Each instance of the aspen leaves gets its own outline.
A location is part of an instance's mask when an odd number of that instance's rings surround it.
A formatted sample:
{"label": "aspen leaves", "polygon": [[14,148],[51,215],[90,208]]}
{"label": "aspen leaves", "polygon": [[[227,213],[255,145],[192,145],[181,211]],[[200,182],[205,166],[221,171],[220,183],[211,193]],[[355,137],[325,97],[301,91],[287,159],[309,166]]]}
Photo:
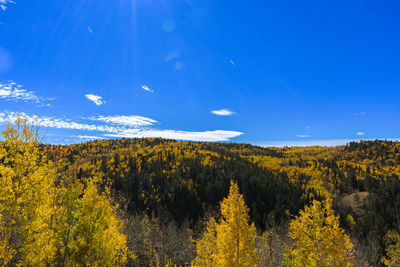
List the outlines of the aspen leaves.
{"label": "aspen leaves", "polygon": [[[78,181],[69,181],[65,176],[61,183],[57,181],[56,169],[39,148],[38,137],[26,119],[18,118],[14,125],[9,125],[3,133],[5,141],[0,143],[0,265],[21,266],[115,266],[122,265],[127,259],[126,236],[120,233],[122,223],[116,215],[118,206],[113,205],[108,192],[99,192],[94,179],[89,179],[84,185]],[[57,184],[68,184],[64,187]]]}
{"label": "aspen leaves", "polygon": [[383,257],[381,261],[387,266],[392,267],[399,266],[400,264],[400,235],[396,232],[392,230],[389,230],[387,234],[386,234],[384,238],[384,242],[386,245],[386,257]]}
{"label": "aspen leaves", "polygon": [[353,266],[353,257],[352,253],[353,245],[350,239],[340,227],[338,217],[334,215],[332,207],[332,200],[329,198],[323,202],[314,200],[311,206],[305,207],[304,211],[300,211],[299,216],[290,222],[290,231],[289,235],[293,240],[294,249],[289,249],[285,255],[284,264],[287,266],[308,266],[312,267],[323,266]]}
{"label": "aspen leaves", "polygon": [[2,265],[10,264],[14,265],[19,264],[41,265],[52,261],[56,253],[54,228],[51,220],[56,216],[58,209],[56,204],[55,171],[40,153],[36,134],[28,124],[27,120],[18,118],[15,123],[15,127],[9,125],[3,133],[5,140],[0,145],[0,261]]}
{"label": "aspen leaves", "polygon": [[248,209],[245,204],[243,197],[239,192],[238,184],[231,182],[230,191],[228,197],[221,202],[221,213],[222,217],[219,223],[212,219],[208,222],[204,236],[197,244],[197,256],[191,266],[230,266],[234,267],[245,266],[252,266],[256,263],[255,248],[256,229],[254,224],[249,225],[249,220]]}

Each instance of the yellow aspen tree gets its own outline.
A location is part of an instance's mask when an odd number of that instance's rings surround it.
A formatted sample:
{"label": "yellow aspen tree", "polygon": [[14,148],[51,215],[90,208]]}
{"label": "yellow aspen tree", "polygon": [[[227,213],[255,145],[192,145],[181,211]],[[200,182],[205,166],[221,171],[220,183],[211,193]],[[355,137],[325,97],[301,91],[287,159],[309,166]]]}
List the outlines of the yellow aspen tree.
{"label": "yellow aspen tree", "polygon": [[84,185],[78,181],[71,181],[64,190],[65,191],[61,198],[60,203],[62,210],[59,222],[56,228],[57,241],[56,245],[58,251],[56,261],[56,266],[65,266],[72,265],[72,255],[74,251],[72,247],[73,242],[77,238],[76,234],[77,232],[78,212],[80,209],[80,198],[83,193],[83,189]]}
{"label": "yellow aspen tree", "polygon": [[257,236],[254,224],[249,225],[249,217],[248,212],[249,210],[245,204],[243,196],[240,194],[238,185],[231,181],[230,191],[228,197],[221,202],[221,213],[222,217],[220,223],[216,222],[213,218],[208,221],[204,235],[196,244],[196,249],[197,253],[196,257],[191,264],[193,266],[221,266],[225,267],[254,266],[257,262],[255,247],[255,240]]}
{"label": "yellow aspen tree", "polygon": [[254,224],[249,225],[249,210],[244,201],[243,195],[240,194],[238,185],[231,181],[230,191],[228,197],[221,202],[221,213],[222,217],[220,223],[216,226],[217,240],[216,245],[217,251],[215,259],[217,266],[228,266],[232,267],[247,266],[252,266],[256,263],[255,248],[256,229]]}
{"label": "yellow aspen tree", "polygon": [[383,263],[387,266],[392,267],[396,266],[400,266],[400,235],[396,232],[392,230],[391,230],[384,236],[384,241],[386,245],[386,257],[382,257],[382,263]]}
{"label": "yellow aspen tree", "polygon": [[216,255],[214,255],[216,252],[216,228],[217,224],[214,218],[212,218],[207,222],[205,231],[202,237],[196,244],[196,257],[191,264],[191,266],[212,267],[217,266],[215,261]]}
{"label": "yellow aspen tree", "polygon": [[0,144],[0,264],[43,266],[52,262],[56,254],[55,239],[53,227],[55,216],[58,210],[55,182],[55,168],[46,159],[39,149],[38,136],[25,118],[18,118],[13,125],[9,124],[3,134],[5,141]]}
{"label": "yellow aspen tree", "polygon": [[99,193],[95,182],[91,179],[86,186],[82,198],[78,200],[78,208],[76,212],[76,225],[74,228],[74,237],[69,246],[68,250],[72,251],[71,256],[66,261],[68,266],[74,266],[78,265],[87,266],[121,266],[125,263],[127,256],[126,236],[121,233],[122,226],[122,222],[117,216],[116,206],[112,204],[111,200],[109,199],[107,190],[103,193]]}
{"label": "yellow aspen tree", "polygon": [[334,211],[332,207],[332,201],[329,197],[324,203],[314,200],[310,207],[305,207],[304,211],[301,211],[298,217],[291,221],[289,235],[293,240],[293,249],[288,249],[284,256],[283,263],[287,266],[329,266],[351,266],[354,264],[353,253],[353,245],[344,231],[339,225],[339,218],[334,215]]}

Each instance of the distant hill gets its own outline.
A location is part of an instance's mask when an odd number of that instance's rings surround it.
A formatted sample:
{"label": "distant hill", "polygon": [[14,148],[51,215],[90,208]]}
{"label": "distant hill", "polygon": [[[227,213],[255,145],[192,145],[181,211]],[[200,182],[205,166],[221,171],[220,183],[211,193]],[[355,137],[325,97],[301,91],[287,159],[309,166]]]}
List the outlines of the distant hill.
{"label": "distant hill", "polygon": [[[42,147],[57,164],[60,174],[86,179],[94,175],[99,176],[110,182],[115,193],[125,199],[130,213],[145,213],[156,216],[170,216],[179,223],[186,221],[193,225],[202,217],[207,210],[213,210],[227,193],[231,179],[237,181],[249,207],[252,220],[262,229],[285,222],[291,214],[295,215],[313,198],[319,199],[328,196],[334,198],[335,208],[341,217],[342,226],[352,232],[359,240],[380,239],[389,228],[399,227],[400,217],[400,143],[388,141],[368,141],[354,142],[338,147],[325,147],[265,148],[246,144],[182,142],[155,138],[137,139],[105,140],[65,146],[55,145],[46,145]],[[350,214],[354,219],[357,226],[349,225],[348,218]]]}

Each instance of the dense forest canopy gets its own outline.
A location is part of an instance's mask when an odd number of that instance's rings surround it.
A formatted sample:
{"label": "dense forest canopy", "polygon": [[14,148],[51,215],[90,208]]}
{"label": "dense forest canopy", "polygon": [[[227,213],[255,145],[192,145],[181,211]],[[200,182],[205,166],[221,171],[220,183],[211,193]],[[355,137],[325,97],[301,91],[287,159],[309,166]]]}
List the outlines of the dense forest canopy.
{"label": "dense forest canopy", "polygon": [[330,197],[334,200],[333,206],[340,217],[341,226],[346,229],[365,251],[371,262],[378,262],[384,251],[382,239],[389,229],[399,229],[400,181],[400,143],[389,141],[368,141],[352,142],[344,146],[332,147],[304,147],[265,148],[246,144],[222,143],[184,142],[154,138],[137,139],[103,140],[65,146],[57,145],[45,145],[41,147],[57,165],[60,175],[69,175],[83,180],[95,175],[110,179],[115,193],[126,201],[127,209],[130,214],[145,214],[156,217],[169,216],[178,224],[187,223],[193,228],[206,212],[217,209],[220,202],[227,194],[231,180],[236,181],[250,210],[250,218],[261,232],[277,225],[282,225],[313,199],[321,200]]}
{"label": "dense forest canopy", "polygon": [[[5,264],[41,263],[45,262],[60,265],[77,265],[125,264],[135,266],[188,265],[201,266],[209,264],[220,266],[230,265],[245,266],[273,266],[277,265],[300,266],[305,264],[331,266],[376,265],[383,264],[396,266],[399,254],[400,156],[400,143],[388,141],[360,141],[337,147],[303,147],[265,148],[246,144],[183,142],[156,138],[104,140],[71,145],[39,145],[34,131],[25,119],[18,119],[14,128],[11,124],[3,134],[7,141],[0,142],[0,176],[3,186],[0,193],[2,253],[0,259]],[[46,254],[39,253],[35,248],[46,245]],[[343,244],[335,248],[334,243]],[[232,240],[239,240],[235,246]]]}

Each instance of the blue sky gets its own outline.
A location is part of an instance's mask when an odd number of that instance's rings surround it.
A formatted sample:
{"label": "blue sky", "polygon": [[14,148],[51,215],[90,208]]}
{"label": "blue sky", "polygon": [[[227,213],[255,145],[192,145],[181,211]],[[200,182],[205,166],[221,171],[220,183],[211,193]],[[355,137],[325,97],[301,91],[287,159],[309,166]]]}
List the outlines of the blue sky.
{"label": "blue sky", "polygon": [[395,139],[400,137],[400,1],[263,1],[187,0],[177,1],[155,0],[117,0],[57,1],[0,0],[0,129],[4,129],[7,122],[19,114],[39,117],[44,143],[75,143],[92,139],[153,136],[188,140],[244,142],[261,145],[283,145],[338,144],[357,139]]}

